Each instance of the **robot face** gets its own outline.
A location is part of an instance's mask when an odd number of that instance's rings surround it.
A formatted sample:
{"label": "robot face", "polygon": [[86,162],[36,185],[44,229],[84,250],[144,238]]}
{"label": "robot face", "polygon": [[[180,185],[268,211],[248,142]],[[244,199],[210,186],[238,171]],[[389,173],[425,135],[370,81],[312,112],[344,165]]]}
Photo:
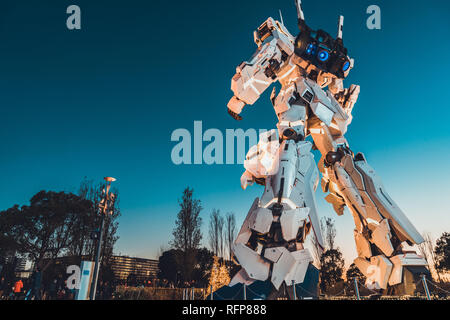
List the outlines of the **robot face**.
{"label": "robot face", "polygon": [[349,57],[347,55],[347,50],[343,45],[342,38],[335,39],[326,32],[322,30],[313,31],[303,23],[300,27],[300,32],[295,41],[295,54],[305,60],[316,66],[320,70],[324,72],[330,73],[343,80],[348,74],[351,64]]}

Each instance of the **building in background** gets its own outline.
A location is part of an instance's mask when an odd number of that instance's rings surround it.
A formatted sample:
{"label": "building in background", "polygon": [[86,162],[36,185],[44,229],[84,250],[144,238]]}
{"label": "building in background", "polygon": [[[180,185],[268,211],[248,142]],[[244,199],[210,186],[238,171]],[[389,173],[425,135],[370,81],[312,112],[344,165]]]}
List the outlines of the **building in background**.
{"label": "building in background", "polygon": [[15,268],[15,273],[16,277],[21,278],[29,278],[31,275],[33,270],[33,266],[34,266],[33,262],[25,258],[18,258],[17,261]]}
{"label": "building in background", "polygon": [[124,256],[113,256],[111,262],[111,267],[114,273],[116,280],[123,281],[129,281],[131,278],[138,282],[142,282],[148,280],[156,278],[158,273],[158,260]]}
{"label": "building in background", "polygon": [[[111,257],[108,264],[111,270],[114,274],[114,280],[120,283],[126,283],[129,285],[138,285],[149,282],[146,281],[157,278],[158,270],[158,260],[116,255]],[[78,256],[67,256],[63,257],[59,257],[53,260],[49,268],[46,272],[46,277],[52,278],[58,276],[62,276],[64,279],[68,276],[66,272],[68,266],[72,265],[76,265],[80,266],[81,261],[91,261],[93,257],[85,256],[80,257]],[[45,260],[43,264],[47,264],[49,261]]]}

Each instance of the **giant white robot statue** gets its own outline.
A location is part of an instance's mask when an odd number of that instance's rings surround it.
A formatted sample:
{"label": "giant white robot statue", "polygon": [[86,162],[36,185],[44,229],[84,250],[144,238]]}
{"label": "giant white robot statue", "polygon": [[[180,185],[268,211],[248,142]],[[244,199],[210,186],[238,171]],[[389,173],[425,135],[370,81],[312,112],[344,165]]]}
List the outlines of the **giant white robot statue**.
{"label": "giant white robot statue", "polygon": [[[304,247],[305,239],[312,231],[319,246],[323,248],[323,243],[314,194],[319,181],[319,170],[322,174],[321,187],[338,215],[343,215],[345,205],[353,216],[356,227],[354,233],[358,256],[353,262],[367,278],[367,285],[377,289],[384,289],[402,283],[404,266],[426,266],[427,262],[413,251],[407,251],[405,244],[411,245],[423,243],[423,238],[388,194],[381,181],[362,153],[353,154],[344,136],[352,119],[352,110],[357,100],[360,89],[356,84],[344,89],[343,81],[353,67],[354,63],[343,44],[343,16],[339,18],[338,30],[336,40],[323,30],[314,31],[306,25],[300,0],[296,0],[299,34],[294,38],[282,22],[269,18],[254,32],[254,40],[258,47],[256,52],[248,62],[242,62],[236,69],[231,86],[234,95],[228,103],[228,113],[237,120],[242,120],[240,113],[246,105],[253,105],[264,91],[277,81],[281,84],[280,92],[272,91],[271,100],[278,118],[278,133],[274,130],[261,134],[258,144],[249,150],[244,165],[246,170],[241,178],[241,184],[244,189],[255,182],[265,186],[263,195],[255,200],[235,241],[233,251],[235,258],[242,268],[229,284],[245,283],[249,285],[254,282],[270,280],[276,292],[283,283],[288,287],[303,282],[309,266],[313,260],[309,251]],[[318,149],[322,155],[317,167],[311,152],[312,147]],[[307,136],[312,136],[313,143],[305,140]]]}

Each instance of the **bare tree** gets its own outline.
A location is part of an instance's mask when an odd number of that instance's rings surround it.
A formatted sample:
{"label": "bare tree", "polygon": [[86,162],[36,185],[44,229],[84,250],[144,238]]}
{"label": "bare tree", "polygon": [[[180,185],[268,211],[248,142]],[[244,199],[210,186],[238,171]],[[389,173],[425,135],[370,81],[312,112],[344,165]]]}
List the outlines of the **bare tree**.
{"label": "bare tree", "polygon": [[171,243],[172,247],[186,252],[190,250],[198,248],[202,237],[200,228],[202,220],[199,214],[202,209],[200,201],[193,199],[193,189],[186,188],[183,192],[182,198],[179,202],[180,210],[177,216],[176,225],[173,231],[173,239]]}
{"label": "bare tree", "polygon": [[215,255],[219,257],[223,255],[223,245],[224,243],[223,238],[223,233],[224,219],[221,215],[219,209],[213,209],[210,215],[209,228],[209,244],[211,249]]}
{"label": "bare tree", "polygon": [[323,217],[320,221],[320,226],[322,235],[325,235],[325,248],[322,248],[319,244],[315,235],[310,238],[311,243],[312,245],[314,262],[318,269],[321,269],[322,265],[321,264],[321,257],[324,250],[330,250],[334,249],[335,242],[336,232],[333,219],[328,217]]}
{"label": "bare tree", "polygon": [[162,256],[164,252],[169,250],[165,244],[163,244],[157,249],[156,254],[156,258],[158,259]]}
{"label": "bare tree", "polygon": [[424,242],[418,245],[419,250],[421,254],[426,260],[430,269],[435,271],[437,277],[439,282],[441,281],[440,273],[439,272],[437,267],[438,263],[437,258],[434,251],[434,242],[432,238],[430,233],[423,233]]}
{"label": "bare tree", "polygon": [[193,189],[187,188],[183,192],[182,198],[179,202],[180,210],[177,216],[176,225],[173,231],[173,239],[170,244],[173,248],[182,251],[181,260],[177,262],[182,266],[183,276],[185,280],[190,281],[192,278],[194,267],[196,263],[196,251],[199,247],[202,236],[201,231],[201,226],[202,220],[199,214],[202,209],[200,200],[193,199]]}
{"label": "bare tree", "polygon": [[226,214],[225,221],[225,226],[226,230],[225,231],[225,235],[227,246],[229,256],[229,260],[231,261],[232,255],[232,247],[235,235],[236,229],[236,225],[235,214],[232,212],[230,212]]}
{"label": "bare tree", "polygon": [[315,234],[310,237],[310,241],[312,245],[312,252],[315,266],[319,269],[321,269],[321,256],[323,252],[323,250],[319,244],[315,235]]}
{"label": "bare tree", "polygon": [[321,219],[321,227],[323,231],[323,234],[325,234],[325,240],[327,248],[327,249],[331,250],[335,249],[336,228],[335,227],[333,218],[325,217]]}
{"label": "bare tree", "polygon": [[[104,183],[95,184],[93,180],[89,180],[85,177],[81,183],[78,193],[80,197],[89,201],[92,203],[91,209],[84,215],[79,216],[75,224],[70,230],[72,241],[68,249],[68,254],[77,256],[81,258],[84,254],[93,258],[95,250],[95,241],[91,241],[91,232],[99,227],[101,216],[99,212],[99,204],[103,197]],[[110,194],[111,201],[108,213],[105,217],[104,228],[104,235],[102,245],[102,265],[108,264],[113,254],[114,246],[118,239],[117,233],[118,225],[118,219],[121,214],[119,204],[120,200],[118,188],[112,188]]]}

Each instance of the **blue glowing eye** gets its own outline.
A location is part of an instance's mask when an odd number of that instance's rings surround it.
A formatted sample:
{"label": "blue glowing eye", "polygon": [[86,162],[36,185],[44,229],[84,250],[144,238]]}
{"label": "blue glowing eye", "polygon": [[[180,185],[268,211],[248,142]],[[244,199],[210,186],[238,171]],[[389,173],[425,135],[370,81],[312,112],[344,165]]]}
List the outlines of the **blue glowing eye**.
{"label": "blue glowing eye", "polygon": [[318,55],[318,59],[323,62],[328,60],[329,56],[329,53],[327,51],[321,50],[323,51],[320,51]]}
{"label": "blue glowing eye", "polygon": [[314,48],[313,44],[309,44],[306,50],[307,55],[308,54],[311,54],[312,53]]}
{"label": "blue glowing eye", "polygon": [[343,66],[342,69],[344,72],[348,70],[350,66],[350,62],[348,61],[346,61]]}

